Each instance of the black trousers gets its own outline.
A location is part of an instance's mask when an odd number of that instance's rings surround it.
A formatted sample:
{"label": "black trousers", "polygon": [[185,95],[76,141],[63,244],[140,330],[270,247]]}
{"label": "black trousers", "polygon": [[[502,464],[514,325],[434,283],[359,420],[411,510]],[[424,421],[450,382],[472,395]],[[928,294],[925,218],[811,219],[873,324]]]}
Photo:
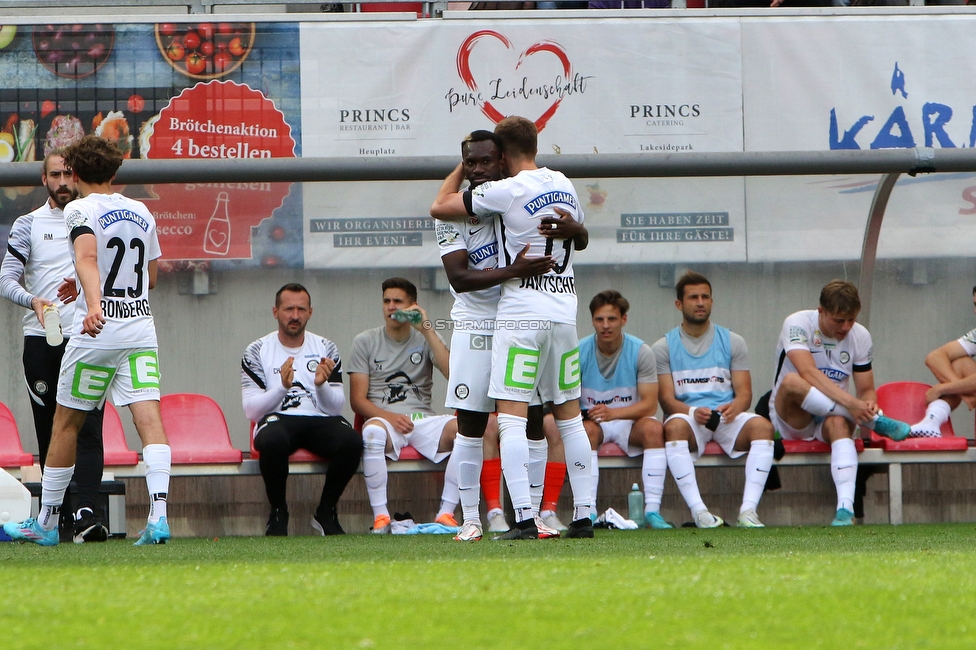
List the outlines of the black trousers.
{"label": "black trousers", "polygon": [[[56,347],[49,346],[43,336],[24,336],[23,364],[30,398],[41,465],[45,464],[52,435],[53,420],[56,407],[56,396],[60,367],[67,341]],[[104,463],[102,435],[103,410],[90,411],[77,437],[77,454],[73,478],[77,489],[77,499],[72,510],[88,507],[103,521],[107,513],[99,512],[97,508],[100,486]]]}
{"label": "black trousers", "polygon": [[362,453],[362,437],[343,417],[282,415],[273,413],[264,417],[258,424],[254,441],[255,448],[260,454],[259,465],[271,507],[275,509],[287,509],[286,486],[289,470],[288,457],[299,449],[304,449],[329,460],[326,478],[317,512],[326,515],[336,504],[346,486],[358,468]]}

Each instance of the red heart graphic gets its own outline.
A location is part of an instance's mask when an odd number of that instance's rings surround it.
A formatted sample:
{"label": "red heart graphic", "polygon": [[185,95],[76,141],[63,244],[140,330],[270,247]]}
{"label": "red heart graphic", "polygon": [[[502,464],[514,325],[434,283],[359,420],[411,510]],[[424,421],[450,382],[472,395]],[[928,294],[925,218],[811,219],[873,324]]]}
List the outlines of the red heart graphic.
{"label": "red heart graphic", "polygon": [[227,234],[223,232],[219,232],[215,230],[211,230],[207,232],[207,236],[212,244],[215,248],[220,249],[223,247],[227,240]]}
{"label": "red heart graphic", "polygon": [[[469,59],[476,43],[483,38],[489,37],[499,40],[508,49],[513,49],[511,42],[504,35],[492,30],[481,30],[472,34],[464,41],[459,49],[457,57],[457,69],[461,78],[471,91],[478,93],[478,87],[470,68]],[[516,71],[527,57],[540,52],[547,52],[556,56],[562,64],[563,79],[570,79],[572,75],[572,68],[567,54],[559,43],[549,40],[542,40],[533,44],[521,53],[515,67]],[[535,122],[537,128],[540,133],[559,107],[563,98],[558,98],[551,104]],[[497,125],[505,116],[488,101],[484,101],[481,105],[482,112]]]}

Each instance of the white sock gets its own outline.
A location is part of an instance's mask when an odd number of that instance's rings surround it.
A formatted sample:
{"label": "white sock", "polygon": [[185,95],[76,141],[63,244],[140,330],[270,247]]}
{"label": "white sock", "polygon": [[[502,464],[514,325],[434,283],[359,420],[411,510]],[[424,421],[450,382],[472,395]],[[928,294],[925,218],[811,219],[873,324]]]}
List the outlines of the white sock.
{"label": "white sock", "polygon": [[591,481],[591,470],[587,465],[592,463],[592,450],[582,422],[582,416],[578,415],[570,420],[555,420],[563,442],[567,471],[573,495],[574,509],[574,521],[590,517]]}
{"label": "white sock", "polygon": [[528,444],[525,434],[527,422],[526,418],[500,412],[497,417],[499,441],[499,449],[503,476],[509,491],[517,523],[532,518],[532,503],[529,489],[528,466],[530,462]]}
{"label": "white sock", "polygon": [[166,516],[167,511],[166,507],[171,470],[171,449],[169,445],[163,444],[153,444],[143,447],[143,457],[146,468],[146,482],[150,497],[150,510],[148,519],[149,523],[157,523],[159,519]]}
{"label": "white sock", "polygon": [[698,513],[707,509],[701,497],[696,478],[695,469],[690,453],[688,441],[684,440],[670,441],[665,444],[666,455],[668,468],[678,486],[680,492],[693,515],[697,515]]}
{"label": "white sock", "polygon": [[453,453],[448,457],[445,469],[444,484],[439,511],[436,516],[439,517],[445,514],[454,514],[457,508],[460,498],[459,492],[458,471],[458,459]]}
{"label": "white sock", "polygon": [[590,465],[591,494],[590,501],[591,512],[598,512],[597,505],[598,488],[600,472],[599,469],[599,459],[598,450],[591,450]]}
{"label": "white sock", "polygon": [[373,511],[374,518],[380,515],[390,516],[387,506],[387,495],[388,473],[385,455],[387,432],[384,426],[373,424],[364,426],[362,433],[364,444],[362,464],[369,502]]}
{"label": "white sock", "polygon": [[740,513],[756,509],[763,493],[768,476],[773,463],[774,445],[773,440],[753,440],[750,445],[750,450],[746,459],[745,474],[745,484],[742,504],[740,508]]}
{"label": "white sock", "polygon": [[44,466],[42,476],[42,493],[40,501],[40,510],[37,518],[38,524],[45,531],[53,530],[58,527],[61,507],[67,490],[74,472],[74,465],[65,468]]}
{"label": "white sock", "polygon": [[645,449],[643,453],[642,471],[645,502],[645,512],[659,512],[662,500],[667,468],[667,457],[664,448],[656,448],[654,449]]}
{"label": "white sock", "polygon": [[458,484],[463,522],[480,523],[480,478],[483,462],[483,438],[469,438],[458,433],[456,437],[452,457],[457,457],[458,467]]}
{"label": "white sock", "polygon": [[530,495],[533,512],[533,516],[538,515],[543,495],[548,449],[548,442],[544,439],[536,440],[528,439],[529,459],[528,471]]}
{"label": "white sock", "polygon": [[911,426],[912,433],[927,432],[940,432],[943,424],[949,419],[951,412],[951,408],[947,402],[941,399],[937,399],[930,403],[926,409],[925,415],[921,421]]}
{"label": "white sock", "polygon": [[831,472],[837,492],[837,510],[843,508],[853,512],[853,505],[856,483],[858,460],[854,441],[849,438],[843,438],[833,442],[831,446]]}
{"label": "white sock", "polygon": [[801,404],[801,408],[805,411],[815,416],[825,417],[833,410],[837,403],[828,397],[816,388],[811,387]]}

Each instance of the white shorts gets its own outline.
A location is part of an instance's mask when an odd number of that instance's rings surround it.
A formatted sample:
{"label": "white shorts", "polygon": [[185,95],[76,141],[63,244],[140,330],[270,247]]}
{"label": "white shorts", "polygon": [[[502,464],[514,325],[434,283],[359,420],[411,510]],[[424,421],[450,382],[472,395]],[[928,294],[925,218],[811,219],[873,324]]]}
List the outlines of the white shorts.
{"label": "white shorts", "polygon": [[491,412],[495,410],[495,399],[488,396],[493,338],[491,333],[476,333],[456,329],[452,335],[450,353],[450,368],[446,402],[446,407],[450,409],[459,409],[477,412]]}
{"label": "white shorts", "polygon": [[791,426],[782,420],[772,407],[770,410],[770,418],[775,431],[779,433],[781,438],[785,440],[818,440],[825,443],[822,430],[824,419],[815,418],[805,427],[801,429],[797,429]]}
{"label": "white shorts", "polygon": [[450,415],[435,415],[411,414],[414,426],[410,433],[405,435],[400,433],[386,420],[382,418],[372,418],[366,421],[379,422],[385,427],[393,447],[392,451],[385,455],[392,460],[399,460],[400,452],[402,448],[409,445],[413,447],[424,457],[435,463],[439,463],[449,456],[451,452],[438,452],[443,428],[455,417]]}
{"label": "white shorts", "polygon": [[744,455],[747,451],[738,451],[734,449],[738,436],[746,422],[755,417],[760,417],[753,413],[742,412],[729,424],[721,420],[714,433],[687,414],[675,414],[667,418],[666,422],[674,418],[682,419],[689,423],[695,436],[698,450],[692,454],[694,460],[700,458],[708,441],[716,441],[730,458],[736,458]]}
{"label": "white shorts", "polygon": [[160,381],[157,348],[145,348],[102,350],[93,348],[73,347],[69,345],[62,359],[57,392],[57,404],[77,410],[90,411],[103,405],[110,389],[113,404],[120,407],[139,401],[160,401]]}
{"label": "white shorts", "polygon": [[629,442],[630,435],[634,421],[632,420],[613,420],[599,423],[603,433],[604,443],[615,443],[626,453],[628,457],[635,457],[643,454],[643,448],[631,446]]}
{"label": "white shorts", "polygon": [[581,375],[576,325],[550,323],[550,329],[520,330],[501,329],[495,331],[492,354],[492,364],[489,394],[492,398],[530,403],[537,390],[542,401],[560,404],[579,398]]}

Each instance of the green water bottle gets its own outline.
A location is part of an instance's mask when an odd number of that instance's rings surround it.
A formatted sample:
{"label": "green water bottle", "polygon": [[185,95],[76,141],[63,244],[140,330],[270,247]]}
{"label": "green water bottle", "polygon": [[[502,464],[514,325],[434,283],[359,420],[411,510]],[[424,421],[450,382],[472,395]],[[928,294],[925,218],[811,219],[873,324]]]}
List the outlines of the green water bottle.
{"label": "green water bottle", "polygon": [[629,518],[640,526],[644,525],[644,496],[637,483],[634,483],[628,497]]}

